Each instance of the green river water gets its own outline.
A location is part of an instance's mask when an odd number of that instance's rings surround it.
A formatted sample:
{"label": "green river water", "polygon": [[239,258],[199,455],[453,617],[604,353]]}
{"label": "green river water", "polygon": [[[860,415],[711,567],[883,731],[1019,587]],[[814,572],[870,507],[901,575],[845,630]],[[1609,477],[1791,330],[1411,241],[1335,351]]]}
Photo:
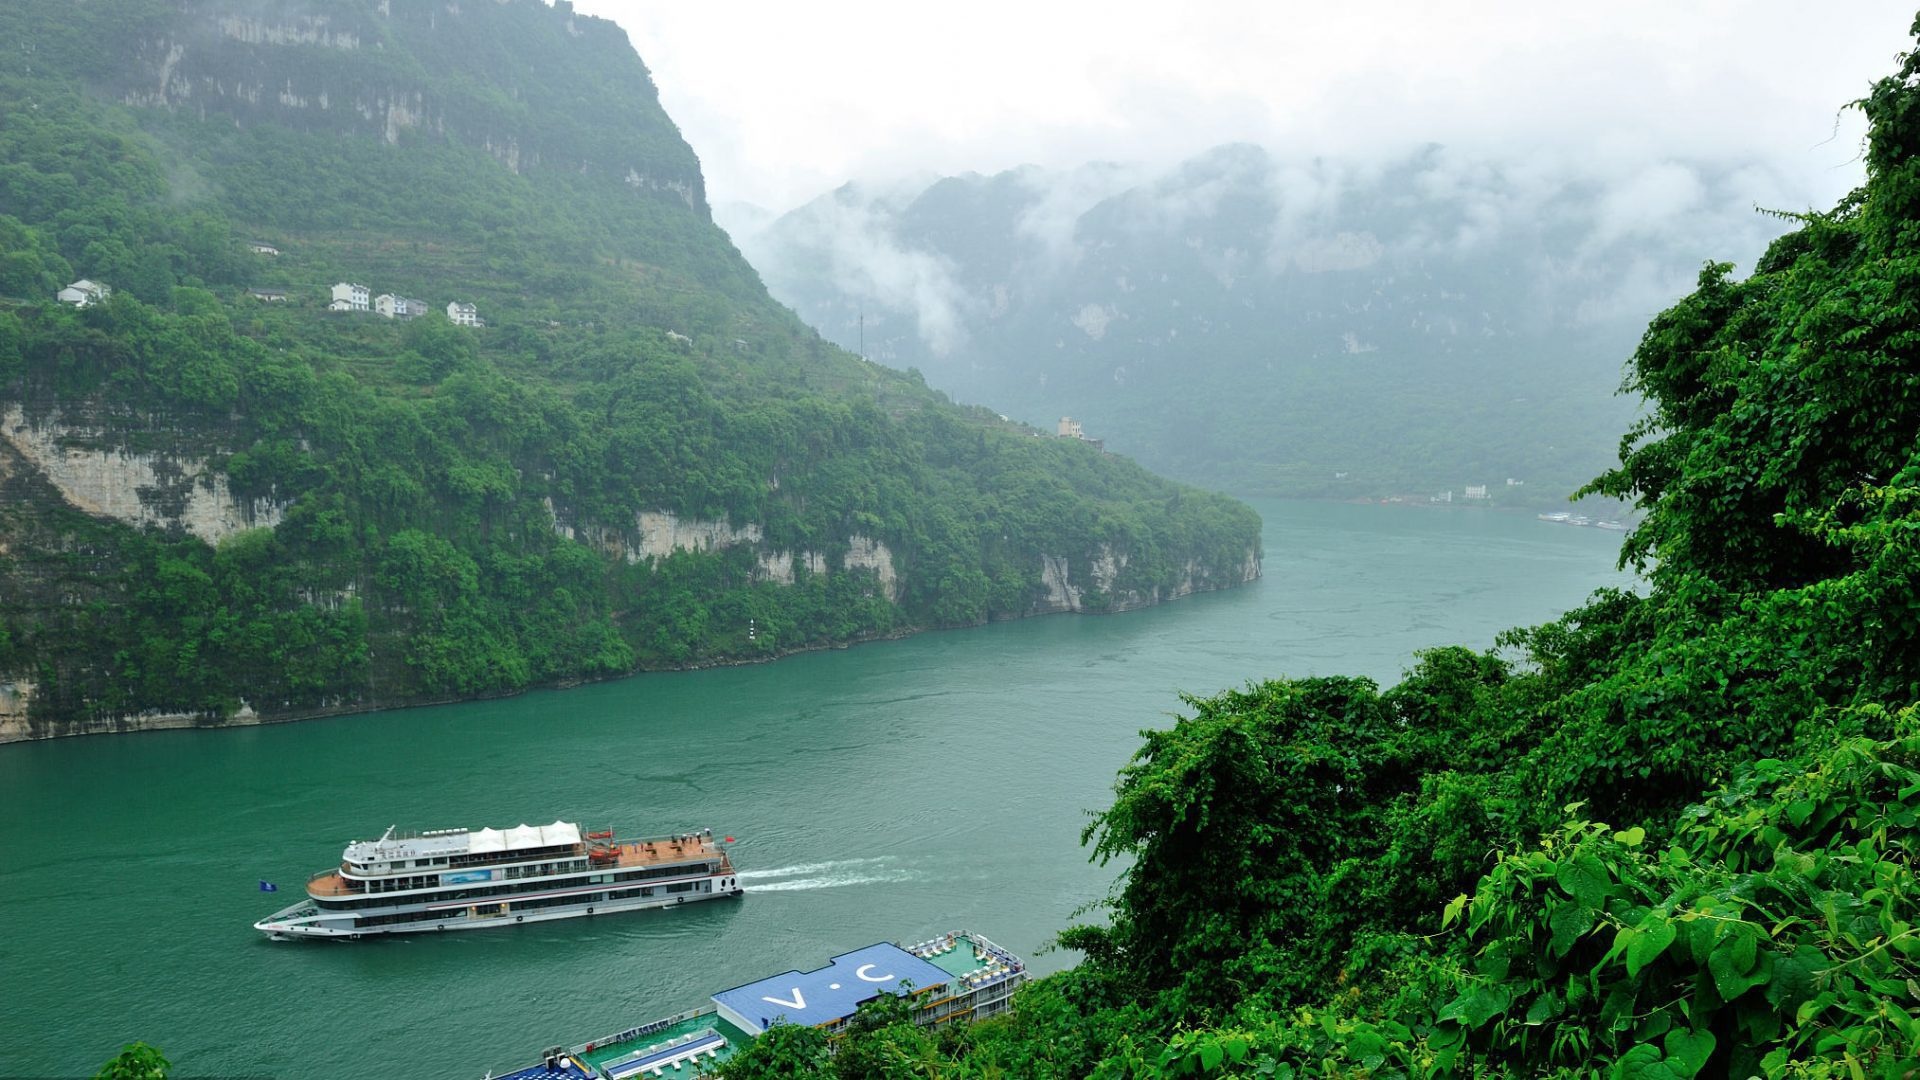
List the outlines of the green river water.
{"label": "green river water", "polygon": [[[1612,569],[1620,535],[1541,523],[1526,515],[1319,503],[1255,502],[1265,518],[1265,579],[1248,587],[1116,616],[1040,618],[793,657],[759,666],[657,675],[503,700],[237,730],[84,738],[0,748],[0,1076],[84,1076],[136,1037],[161,1047],[181,1075],[474,1077],[530,1062],[545,1044],[577,1042],[704,1003],[709,993],[881,940],[919,940],[949,928],[973,928],[1051,971],[1072,957],[1035,953],[1077,908],[1105,894],[1115,871],[1089,864],[1077,836],[1137,744],[1138,729],[1168,724],[1183,691],[1201,695],[1269,676],[1359,673],[1392,683],[1418,648],[1451,642],[1488,647],[1498,630],[1559,615],[1597,587],[1626,580]],[[546,823],[559,818],[641,834],[709,828],[731,836],[747,896],[667,910],[469,932],[346,943],[266,941],[249,923],[295,898],[307,875],[336,861],[344,843],[385,829]]]}

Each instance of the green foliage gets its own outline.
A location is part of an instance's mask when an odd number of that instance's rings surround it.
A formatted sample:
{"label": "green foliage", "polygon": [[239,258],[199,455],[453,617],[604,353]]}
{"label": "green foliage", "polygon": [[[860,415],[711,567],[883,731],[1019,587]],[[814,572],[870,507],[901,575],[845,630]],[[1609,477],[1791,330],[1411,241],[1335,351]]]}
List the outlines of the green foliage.
{"label": "green foliage", "polygon": [[169,1062],[157,1049],[142,1042],[135,1042],[124,1047],[121,1053],[104,1065],[95,1075],[94,1080],[165,1080],[171,1067]]}
{"label": "green foliage", "polygon": [[806,1078],[827,1075],[830,1062],[827,1035],[816,1027],[780,1023],[761,1035],[742,1051],[729,1059],[715,1074],[721,1080],[777,1080]]}

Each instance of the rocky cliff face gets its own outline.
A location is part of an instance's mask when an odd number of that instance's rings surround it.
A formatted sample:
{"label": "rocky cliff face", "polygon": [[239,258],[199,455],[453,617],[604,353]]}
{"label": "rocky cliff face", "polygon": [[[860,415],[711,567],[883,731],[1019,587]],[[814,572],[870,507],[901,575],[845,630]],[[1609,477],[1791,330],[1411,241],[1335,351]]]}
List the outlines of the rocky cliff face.
{"label": "rocky cliff face", "polygon": [[1203,592],[1245,584],[1260,578],[1263,568],[1257,551],[1250,551],[1238,566],[1210,568],[1193,559],[1186,562],[1181,578],[1169,586],[1127,587],[1121,577],[1130,560],[1128,555],[1103,544],[1085,565],[1077,582],[1071,559],[1047,554],[1041,560],[1041,580],[1047,595],[1036,607],[1036,613],[1071,612],[1121,612]]}
{"label": "rocky cliff face", "polygon": [[[709,211],[699,166],[662,110],[644,68],[633,64],[626,34],[609,21],[553,10],[537,0],[490,0],[487,11],[467,12],[460,4],[320,3],[303,0],[199,0],[182,4],[178,18],[150,26],[118,47],[125,61],[104,77],[107,90],[125,104],[228,119],[239,125],[278,124],[301,129],[376,136],[391,147],[408,138],[448,139],[483,148],[512,173],[550,169],[621,180],[632,190],[668,197],[703,215]],[[503,93],[481,93],[465,83],[449,83],[394,55],[486,68]],[[583,105],[623,115],[616,134],[588,137],[577,114]],[[521,44],[553,54],[536,68],[493,36],[502,22],[510,24]],[[608,86],[605,71],[638,71],[638,79]],[[601,69],[597,62],[608,54],[624,54],[620,66]]]}
{"label": "rocky cliff face", "polygon": [[[797,580],[796,565],[815,575],[828,573],[829,556],[823,552],[777,549],[765,540],[763,527],[753,522],[736,528],[726,522],[689,518],[664,510],[636,512],[630,527],[614,528],[594,524],[578,525],[563,523],[552,500],[547,501],[548,512],[554,516],[554,532],[568,539],[580,541],[632,564],[667,558],[677,552],[710,552],[733,547],[750,547],[756,554],[756,579],[791,587]],[[870,571],[890,602],[900,599],[900,581],[888,545],[857,533],[847,536],[845,553],[836,561],[840,571]]]}
{"label": "rocky cliff face", "polygon": [[0,436],[28,463],[42,472],[66,501],[77,509],[138,527],[179,528],[211,544],[245,529],[277,526],[286,506],[270,498],[242,499],[232,495],[226,475],[210,468],[204,458],[161,452],[134,452],[115,444],[104,430],[67,422],[57,409],[30,421],[20,403],[10,403],[0,415]]}

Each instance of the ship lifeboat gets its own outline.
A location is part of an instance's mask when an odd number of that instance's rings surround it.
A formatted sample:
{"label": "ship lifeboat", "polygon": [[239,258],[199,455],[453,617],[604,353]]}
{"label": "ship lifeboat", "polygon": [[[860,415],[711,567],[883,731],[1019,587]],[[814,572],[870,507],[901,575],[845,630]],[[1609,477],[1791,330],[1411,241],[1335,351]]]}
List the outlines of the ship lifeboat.
{"label": "ship lifeboat", "polygon": [[618,852],[613,850],[597,849],[589,852],[589,860],[594,863],[612,863],[618,861]]}
{"label": "ship lifeboat", "polygon": [[614,835],[613,830],[607,830],[603,831],[591,832],[587,834],[588,839],[597,840],[611,839]]}

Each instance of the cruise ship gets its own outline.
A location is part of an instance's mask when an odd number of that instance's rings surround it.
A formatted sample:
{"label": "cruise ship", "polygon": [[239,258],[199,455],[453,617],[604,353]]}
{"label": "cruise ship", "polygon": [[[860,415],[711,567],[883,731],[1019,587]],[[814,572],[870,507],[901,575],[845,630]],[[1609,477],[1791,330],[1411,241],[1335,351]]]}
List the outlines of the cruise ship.
{"label": "cruise ship", "polygon": [[958,930],[905,947],[883,942],[832,957],[826,966],[809,972],[789,971],[713,994],[710,1005],[574,1045],[549,1047],[536,1064],[506,1074],[489,1074],[490,1080],[686,1080],[706,1076],[772,1026],[784,1023],[818,1026],[834,1041],[844,1035],[860,1004],[885,992],[908,997],[918,1023],[933,1026],[994,1016],[1011,1008],[1014,992],[1029,978],[1023,961],[978,933]]}
{"label": "cruise ship", "polygon": [[305,899],[253,924],[276,940],[303,937],[354,939],[376,934],[444,931],[516,924],[738,896],[743,893],[726,849],[715,841],[710,830],[637,839],[617,839],[611,830],[583,833],[577,824],[557,821],[550,825],[492,829],[448,829],[400,836],[390,827],[380,839],[348,843],[339,866],[314,874],[307,883]]}

